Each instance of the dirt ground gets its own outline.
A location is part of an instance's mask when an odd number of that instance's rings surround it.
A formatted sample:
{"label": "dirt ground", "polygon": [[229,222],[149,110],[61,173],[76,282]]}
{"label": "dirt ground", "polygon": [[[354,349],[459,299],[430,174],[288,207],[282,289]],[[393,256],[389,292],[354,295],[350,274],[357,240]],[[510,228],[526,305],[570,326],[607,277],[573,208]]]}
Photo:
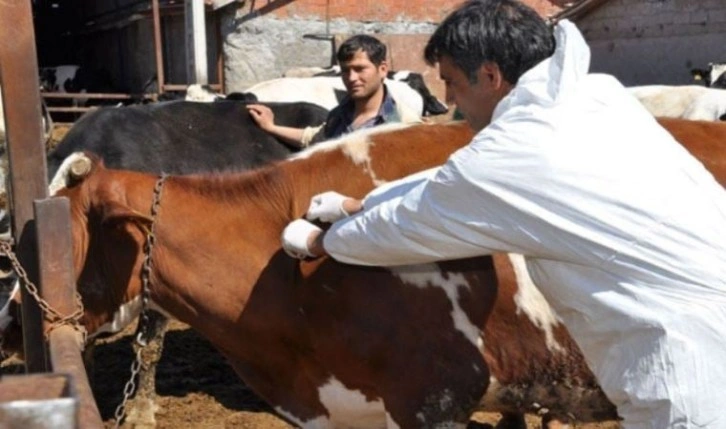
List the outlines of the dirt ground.
{"label": "dirt ground", "polygon": [[[158,408],[156,415],[158,429],[202,428],[207,429],[285,429],[293,427],[274,415],[268,406],[246,387],[220,355],[207,341],[181,322],[172,322],[171,329],[165,337],[163,355],[157,367],[156,386]],[[107,428],[115,427],[114,414],[123,397],[124,386],[130,376],[130,367],[134,356],[132,349],[133,330],[128,329],[122,333],[99,342],[94,351],[94,369],[89,369],[89,377],[99,410]],[[17,361],[9,360],[0,365],[0,375],[21,372],[22,368]],[[499,414],[478,412],[472,416],[473,420],[483,423],[497,424]],[[620,426],[614,421],[594,424],[578,424],[573,427],[585,429],[615,429]],[[530,414],[527,418],[527,429],[540,428],[539,417]],[[122,428],[130,429],[132,425],[124,424]]]}

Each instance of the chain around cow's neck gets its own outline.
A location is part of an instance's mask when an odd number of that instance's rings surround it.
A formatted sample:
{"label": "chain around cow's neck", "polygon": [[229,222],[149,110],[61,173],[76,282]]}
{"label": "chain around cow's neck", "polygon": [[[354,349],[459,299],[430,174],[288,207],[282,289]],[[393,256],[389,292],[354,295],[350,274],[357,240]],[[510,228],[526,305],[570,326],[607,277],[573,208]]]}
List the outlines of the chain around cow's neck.
{"label": "chain around cow's neck", "polygon": [[144,260],[142,266],[141,275],[142,287],[141,294],[142,304],[137,329],[137,334],[135,339],[138,346],[135,359],[131,366],[131,375],[124,388],[124,396],[122,401],[117,407],[114,414],[115,420],[115,428],[119,428],[124,417],[126,405],[136,390],[135,380],[142,368],[142,361],[141,352],[148,342],[147,332],[149,328],[148,317],[149,281],[152,267],[151,264],[151,255],[153,247],[155,243],[155,228],[161,197],[164,182],[168,176],[166,174],[162,174],[155,184],[151,208],[151,225],[147,233],[144,250]]}
{"label": "chain around cow's neck", "polygon": [[155,184],[152,202],[150,211],[152,222],[146,237],[144,252],[144,260],[142,265],[141,276],[142,285],[141,296],[141,310],[139,323],[141,327],[138,329],[137,342],[141,345],[145,345],[147,341],[146,334],[148,327],[148,305],[150,293],[149,285],[152,267],[152,252],[156,239],[155,233],[157,216],[162,194],[163,185],[168,175],[162,174]]}

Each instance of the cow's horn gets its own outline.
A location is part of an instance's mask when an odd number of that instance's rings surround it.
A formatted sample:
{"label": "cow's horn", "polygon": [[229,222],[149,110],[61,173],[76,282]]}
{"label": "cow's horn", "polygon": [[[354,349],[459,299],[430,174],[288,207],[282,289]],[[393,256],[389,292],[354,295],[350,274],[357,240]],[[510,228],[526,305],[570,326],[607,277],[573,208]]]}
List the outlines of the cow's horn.
{"label": "cow's horn", "polygon": [[82,156],[72,162],[69,171],[69,176],[74,180],[78,180],[83,178],[88,175],[91,170],[92,163],[90,159],[86,156]]}

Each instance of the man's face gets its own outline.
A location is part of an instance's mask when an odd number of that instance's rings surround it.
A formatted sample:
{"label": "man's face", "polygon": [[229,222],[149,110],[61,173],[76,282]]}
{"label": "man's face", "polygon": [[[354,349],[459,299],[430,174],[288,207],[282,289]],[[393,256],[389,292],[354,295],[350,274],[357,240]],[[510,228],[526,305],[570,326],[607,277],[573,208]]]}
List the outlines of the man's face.
{"label": "man's face", "polygon": [[383,79],[385,78],[388,70],[385,61],[377,66],[371,62],[367,54],[359,49],[350,60],[341,64],[342,78],[349,95],[353,99],[364,99],[369,97],[375,93],[381,88]]}
{"label": "man's face", "polygon": [[496,106],[511,88],[510,84],[504,80],[497,66],[492,64],[486,64],[481,66],[477,74],[477,83],[471,83],[465,72],[458,67],[449,56],[441,56],[439,63],[440,78],[446,83],[446,100],[448,104],[455,104],[460,112],[476,133],[488,125],[491,121],[493,112]]}

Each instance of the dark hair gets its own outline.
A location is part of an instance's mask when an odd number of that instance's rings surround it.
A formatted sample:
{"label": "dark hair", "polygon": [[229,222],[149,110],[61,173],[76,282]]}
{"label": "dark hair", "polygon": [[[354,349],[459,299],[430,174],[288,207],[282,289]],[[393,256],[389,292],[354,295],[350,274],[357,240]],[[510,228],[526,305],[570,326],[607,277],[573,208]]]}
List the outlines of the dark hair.
{"label": "dark hair", "polygon": [[478,70],[485,62],[493,62],[497,64],[505,79],[512,84],[516,84],[520,76],[540,62],[553,54],[555,44],[551,26],[532,9],[516,0],[470,0],[451,13],[440,25],[428,41],[424,53],[425,60],[430,65],[434,65],[443,56],[449,56],[455,65],[465,73],[471,83],[476,83]]}
{"label": "dark hair", "polygon": [[337,52],[336,58],[339,64],[351,60],[358,51],[361,50],[367,54],[371,62],[377,66],[378,66],[386,59],[387,49],[385,45],[381,41],[374,37],[366,35],[356,35],[351,37],[341,44]]}

